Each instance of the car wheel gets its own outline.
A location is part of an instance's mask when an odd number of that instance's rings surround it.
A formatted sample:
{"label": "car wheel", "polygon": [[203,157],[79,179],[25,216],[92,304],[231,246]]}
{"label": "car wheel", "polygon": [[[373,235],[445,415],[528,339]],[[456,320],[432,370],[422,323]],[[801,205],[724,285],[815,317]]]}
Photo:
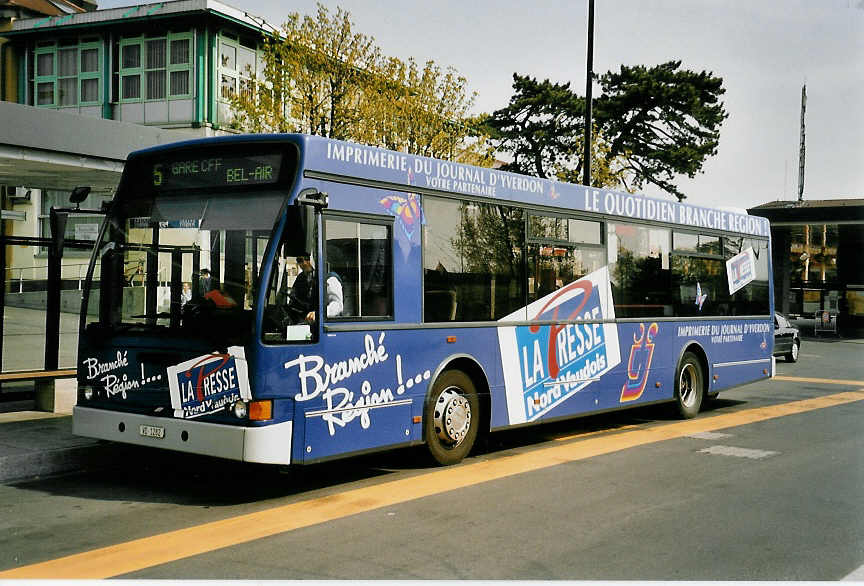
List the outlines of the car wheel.
{"label": "car wheel", "polygon": [[793,342],[789,352],[785,356],[785,360],[792,363],[797,362],[798,358],[800,345],[800,341],[796,339]]}
{"label": "car wheel", "polygon": [[704,395],[704,383],[705,379],[701,363],[693,353],[686,352],[682,358],[677,371],[675,396],[677,411],[681,418],[687,419],[695,417],[700,410]]}
{"label": "car wheel", "polygon": [[466,457],[472,448],[478,433],[480,418],[479,400],[472,379],[460,370],[448,370],[441,374],[434,383],[424,410],[424,437],[428,451],[434,462],[440,465],[450,465],[458,463]]}

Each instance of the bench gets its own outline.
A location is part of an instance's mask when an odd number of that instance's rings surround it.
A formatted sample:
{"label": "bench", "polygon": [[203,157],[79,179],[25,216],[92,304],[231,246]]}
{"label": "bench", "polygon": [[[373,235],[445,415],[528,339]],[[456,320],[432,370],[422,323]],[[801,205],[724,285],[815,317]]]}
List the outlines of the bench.
{"label": "bench", "polygon": [[73,407],[77,401],[77,388],[76,369],[58,369],[52,370],[17,371],[13,372],[0,373],[0,385],[4,382],[16,382],[31,381],[35,382],[34,391],[35,406],[36,410],[58,413],[71,413]]}

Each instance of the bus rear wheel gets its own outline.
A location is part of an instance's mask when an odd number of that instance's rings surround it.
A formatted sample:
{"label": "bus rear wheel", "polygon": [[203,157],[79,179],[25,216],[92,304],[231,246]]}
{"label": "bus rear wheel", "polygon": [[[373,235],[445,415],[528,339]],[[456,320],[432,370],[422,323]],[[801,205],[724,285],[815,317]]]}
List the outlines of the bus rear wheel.
{"label": "bus rear wheel", "polygon": [[473,381],[467,374],[458,370],[449,370],[442,373],[435,382],[429,395],[424,411],[424,438],[429,453],[435,463],[446,466],[459,463],[467,456],[473,446],[478,432],[480,417],[479,401]]}
{"label": "bus rear wheel", "polygon": [[700,410],[704,395],[704,384],[705,378],[701,363],[695,354],[687,351],[683,356],[676,372],[676,386],[675,395],[677,411],[681,418],[687,419],[695,417]]}

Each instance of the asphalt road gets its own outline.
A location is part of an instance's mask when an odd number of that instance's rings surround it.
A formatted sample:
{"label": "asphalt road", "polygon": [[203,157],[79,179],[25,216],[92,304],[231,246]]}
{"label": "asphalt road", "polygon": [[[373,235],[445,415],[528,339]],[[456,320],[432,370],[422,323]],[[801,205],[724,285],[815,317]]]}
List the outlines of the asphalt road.
{"label": "asphalt road", "polygon": [[0,579],[13,576],[5,571],[23,566],[28,576],[215,579],[472,579],[835,580],[859,576],[864,562],[864,378],[864,345],[856,342],[805,342],[799,364],[778,363],[779,378],[729,391],[696,419],[681,423],[656,406],[493,435],[484,447],[458,467],[439,469],[417,465],[417,451],[407,450],[311,467],[285,474],[273,469],[135,449],[112,469],[0,487]]}

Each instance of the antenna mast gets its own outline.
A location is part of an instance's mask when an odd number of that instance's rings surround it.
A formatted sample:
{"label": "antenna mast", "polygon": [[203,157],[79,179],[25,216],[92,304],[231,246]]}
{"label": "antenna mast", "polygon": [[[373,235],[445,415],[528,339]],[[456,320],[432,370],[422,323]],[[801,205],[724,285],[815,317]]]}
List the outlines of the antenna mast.
{"label": "antenna mast", "polygon": [[800,141],[799,170],[798,195],[798,200],[799,202],[803,201],[804,179],[805,157],[805,122],[806,100],[806,84],[802,86],[801,101]]}

